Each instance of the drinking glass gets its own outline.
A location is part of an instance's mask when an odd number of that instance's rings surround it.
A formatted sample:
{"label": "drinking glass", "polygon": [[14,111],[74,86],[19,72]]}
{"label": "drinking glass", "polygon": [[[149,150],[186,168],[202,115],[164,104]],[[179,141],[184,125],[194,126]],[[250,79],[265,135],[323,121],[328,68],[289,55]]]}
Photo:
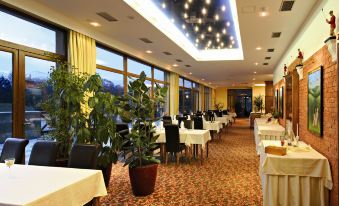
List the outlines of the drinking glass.
{"label": "drinking glass", "polygon": [[5,160],[5,164],[9,169],[9,175],[12,173],[10,172],[11,170],[12,165],[13,166],[15,162],[15,158],[8,158],[6,159]]}

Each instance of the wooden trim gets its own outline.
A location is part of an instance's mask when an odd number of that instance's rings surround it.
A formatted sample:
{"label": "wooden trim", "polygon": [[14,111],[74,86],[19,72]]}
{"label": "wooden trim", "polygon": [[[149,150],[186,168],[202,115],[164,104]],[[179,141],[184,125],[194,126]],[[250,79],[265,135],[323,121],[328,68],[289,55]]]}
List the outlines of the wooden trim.
{"label": "wooden trim", "polygon": [[108,67],[101,65],[97,64],[96,67],[96,68],[107,71],[116,73],[123,74],[124,76],[125,72],[124,71],[113,68]]}

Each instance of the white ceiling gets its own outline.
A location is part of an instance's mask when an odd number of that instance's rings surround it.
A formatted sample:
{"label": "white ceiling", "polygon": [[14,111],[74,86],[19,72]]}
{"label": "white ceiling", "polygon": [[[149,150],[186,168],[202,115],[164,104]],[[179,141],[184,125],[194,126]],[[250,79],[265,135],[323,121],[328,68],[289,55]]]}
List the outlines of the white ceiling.
{"label": "white ceiling", "polygon": [[[139,52],[130,54],[145,59],[150,62],[155,59],[157,64],[167,69],[172,69],[189,76],[189,72],[193,72],[192,76],[199,79],[205,79],[205,82],[212,82],[212,86],[230,86],[234,85],[245,86],[250,86],[254,83],[262,83],[267,80],[273,80],[273,69],[291,42],[316,3],[321,0],[296,0],[291,12],[278,12],[281,5],[281,0],[237,0],[237,4],[241,37],[244,54],[244,61],[222,61],[200,62],[196,61],[189,55],[121,0],[97,0],[93,1],[75,0],[31,0],[56,11],[87,27],[120,43],[118,49],[124,51],[121,45],[126,45],[126,48],[133,48],[133,50]],[[108,22],[95,14],[98,12],[106,12],[119,20],[116,22]],[[267,17],[259,17],[258,13],[261,7],[266,7],[269,14]],[[90,21],[95,21],[100,23],[101,27],[94,28],[87,23]],[[282,32],[281,37],[276,39],[271,38],[272,32]],[[148,45],[138,39],[144,37],[150,39],[153,43]],[[162,53],[166,50],[174,55],[168,57]],[[275,48],[274,53],[268,53],[267,48]],[[173,63],[179,64],[179,68],[170,68]],[[153,54],[146,54],[145,50],[152,50]],[[263,48],[259,52],[255,49],[259,46]],[[265,60],[265,56],[270,56],[271,60]],[[263,66],[263,62],[268,62],[269,66]],[[174,61],[181,58],[182,63]],[[186,69],[185,64],[193,66]],[[256,61],[260,64],[257,66],[253,65]]]}

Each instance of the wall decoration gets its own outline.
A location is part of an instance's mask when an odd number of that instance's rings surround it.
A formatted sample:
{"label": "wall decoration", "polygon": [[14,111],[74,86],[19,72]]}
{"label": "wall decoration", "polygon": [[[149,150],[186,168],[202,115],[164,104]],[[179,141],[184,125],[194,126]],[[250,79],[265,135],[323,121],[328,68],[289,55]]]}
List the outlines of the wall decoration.
{"label": "wall decoration", "polygon": [[308,73],[308,126],[308,130],[312,133],[318,136],[322,136],[322,82],[322,66],[320,66],[320,67],[311,72]]}
{"label": "wall decoration", "polygon": [[279,96],[279,113],[281,114],[281,118],[284,118],[284,89],[283,85],[280,89]]}

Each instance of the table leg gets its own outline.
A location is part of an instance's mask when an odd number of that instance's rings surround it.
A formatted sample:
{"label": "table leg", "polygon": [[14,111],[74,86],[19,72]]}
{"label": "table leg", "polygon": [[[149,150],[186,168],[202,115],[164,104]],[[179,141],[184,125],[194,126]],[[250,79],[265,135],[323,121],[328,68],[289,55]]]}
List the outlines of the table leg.
{"label": "table leg", "polygon": [[162,162],[164,162],[164,158],[165,156],[164,157],[165,153],[164,155],[165,149],[165,144],[164,143],[160,143],[160,158]]}
{"label": "table leg", "polygon": [[209,140],[206,144],[206,158],[208,158],[209,146]]}
{"label": "table leg", "polygon": [[100,197],[94,197],[92,201],[92,206],[99,206],[100,204]]}

